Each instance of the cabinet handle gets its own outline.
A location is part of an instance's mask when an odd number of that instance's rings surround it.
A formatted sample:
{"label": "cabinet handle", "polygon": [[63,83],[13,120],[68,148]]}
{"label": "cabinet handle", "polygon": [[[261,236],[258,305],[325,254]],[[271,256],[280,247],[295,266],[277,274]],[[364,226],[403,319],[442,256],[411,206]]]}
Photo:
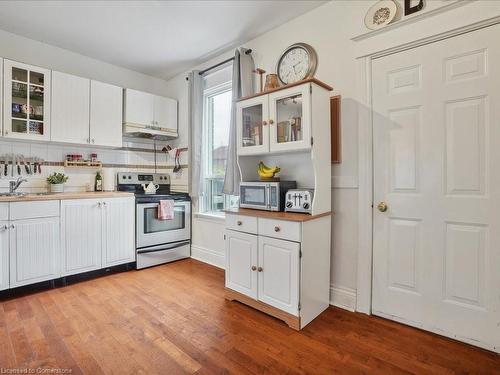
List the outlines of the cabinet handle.
{"label": "cabinet handle", "polygon": [[102,204],[105,208],[107,205],[107,203],[106,202],[102,202]]}
{"label": "cabinet handle", "polygon": [[272,124],[270,125],[274,124],[274,120],[270,119],[269,122],[269,124]]}
{"label": "cabinet handle", "polygon": [[251,269],[252,271],[256,271],[257,269],[257,267],[256,266],[252,266]]}
{"label": "cabinet handle", "polygon": [[259,272],[263,272],[263,268],[262,267],[258,267],[257,270]]}
{"label": "cabinet handle", "polygon": [[92,139],[92,143],[94,144],[95,143],[95,139],[93,137]]}
{"label": "cabinet handle", "polygon": [[240,226],[243,224],[242,221],[237,221],[237,225]]}
{"label": "cabinet handle", "polygon": [[97,205],[100,209],[102,205],[102,202],[97,202]]}
{"label": "cabinet handle", "polygon": [[15,225],[13,224],[11,224],[10,228],[13,229],[15,229]]}
{"label": "cabinet handle", "polygon": [[279,226],[275,226],[274,229],[275,232],[279,232],[280,231],[280,227]]}

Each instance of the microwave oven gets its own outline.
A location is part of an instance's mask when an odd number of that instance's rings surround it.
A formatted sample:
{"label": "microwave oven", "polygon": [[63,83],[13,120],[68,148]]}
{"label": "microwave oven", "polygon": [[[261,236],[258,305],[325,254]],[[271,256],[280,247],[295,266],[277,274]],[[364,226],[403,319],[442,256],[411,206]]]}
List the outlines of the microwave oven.
{"label": "microwave oven", "polygon": [[240,207],[243,208],[257,209],[271,211],[284,211],[285,198],[286,192],[290,189],[295,189],[297,186],[296,181],[278,181],[274,182],[258,181],[252,182],[240,182]]}

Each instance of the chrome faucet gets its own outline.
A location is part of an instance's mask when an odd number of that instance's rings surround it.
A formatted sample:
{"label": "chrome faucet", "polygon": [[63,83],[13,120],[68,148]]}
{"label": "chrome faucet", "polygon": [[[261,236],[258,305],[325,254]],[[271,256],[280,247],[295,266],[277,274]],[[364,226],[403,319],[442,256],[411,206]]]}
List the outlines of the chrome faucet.
{"label": "chrome faucet", "polygon": [[23,182],[27,182],[28,180],[21,177],[18,177],[17,180],[13,180],[9,181],[9,192],[10,194],[15,193],[15,192]]}

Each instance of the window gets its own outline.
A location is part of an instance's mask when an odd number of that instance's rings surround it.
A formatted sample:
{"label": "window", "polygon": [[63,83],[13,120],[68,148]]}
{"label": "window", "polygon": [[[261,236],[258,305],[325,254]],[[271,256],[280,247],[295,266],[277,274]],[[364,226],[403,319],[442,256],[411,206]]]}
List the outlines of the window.
{"label": "window", "polygon": [[209,88],[204,91],[204,117],[203,122],[204,130],[203,134],[204,140],[203,154],[202,158],[204,166],[204,179],[203,194],[200,211],[205,212],[211,212],[215,213],[238,204],[237,197],[229,196],[222,193],[225,173],[228,147],[232,97],[231,86],[231,81]]}

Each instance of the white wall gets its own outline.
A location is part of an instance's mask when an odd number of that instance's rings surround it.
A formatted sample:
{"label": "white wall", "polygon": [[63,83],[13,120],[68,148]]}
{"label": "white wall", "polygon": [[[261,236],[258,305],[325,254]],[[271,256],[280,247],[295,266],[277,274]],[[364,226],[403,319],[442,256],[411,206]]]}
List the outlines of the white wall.
{"label": "white wall", "polygon": [[[338,303],[348,308],[353,308],[356,286],[358,235],[358,106],[366,88],[359,86],[357,58],[365,54],[398,45],[458,27],[471,22],[500,14],[500,2],[488,1],[481,1],[456,7],[452,4],[456,1],[427,1],[425,12],[433,15],[426,18],[418,14],[413,16],[417,21],[359,41],[352,41],[353,37],[368,32],[363,23],[364,16],[367,10],[375,1],[339,1],[331,2],[297,18],[257,38],[242,44],[247,48],[252,48],[256,66],[264,69],[268,72],[275,72],[276,62],[281,52],[288,46],[296,42],[305,42],[311,44],[316,50],[319,56],[319,64],[316,77],[334,87],[333,95],[338,94],[342,95],[342,164],[332,166],[332,198],[334,215],[332,233],[332,273],[331,278],[333,295],[341,294],[344,302]],[[216,258],[219,265],[223,267],[223,222],[207,223],[206,219],[195,218],[193,222],[193,249],[198,249],[197,257],[202,258],[205,253],[213,264]],[[186,73],[169,80],[169,94],[178,99],[180,103],[180,127],[188,130],[187,113],[187,90]],[[196,68],[202,69],[231,56],[234,51],[229,51]],[[437,9],[446,9],[443,13]]]}

